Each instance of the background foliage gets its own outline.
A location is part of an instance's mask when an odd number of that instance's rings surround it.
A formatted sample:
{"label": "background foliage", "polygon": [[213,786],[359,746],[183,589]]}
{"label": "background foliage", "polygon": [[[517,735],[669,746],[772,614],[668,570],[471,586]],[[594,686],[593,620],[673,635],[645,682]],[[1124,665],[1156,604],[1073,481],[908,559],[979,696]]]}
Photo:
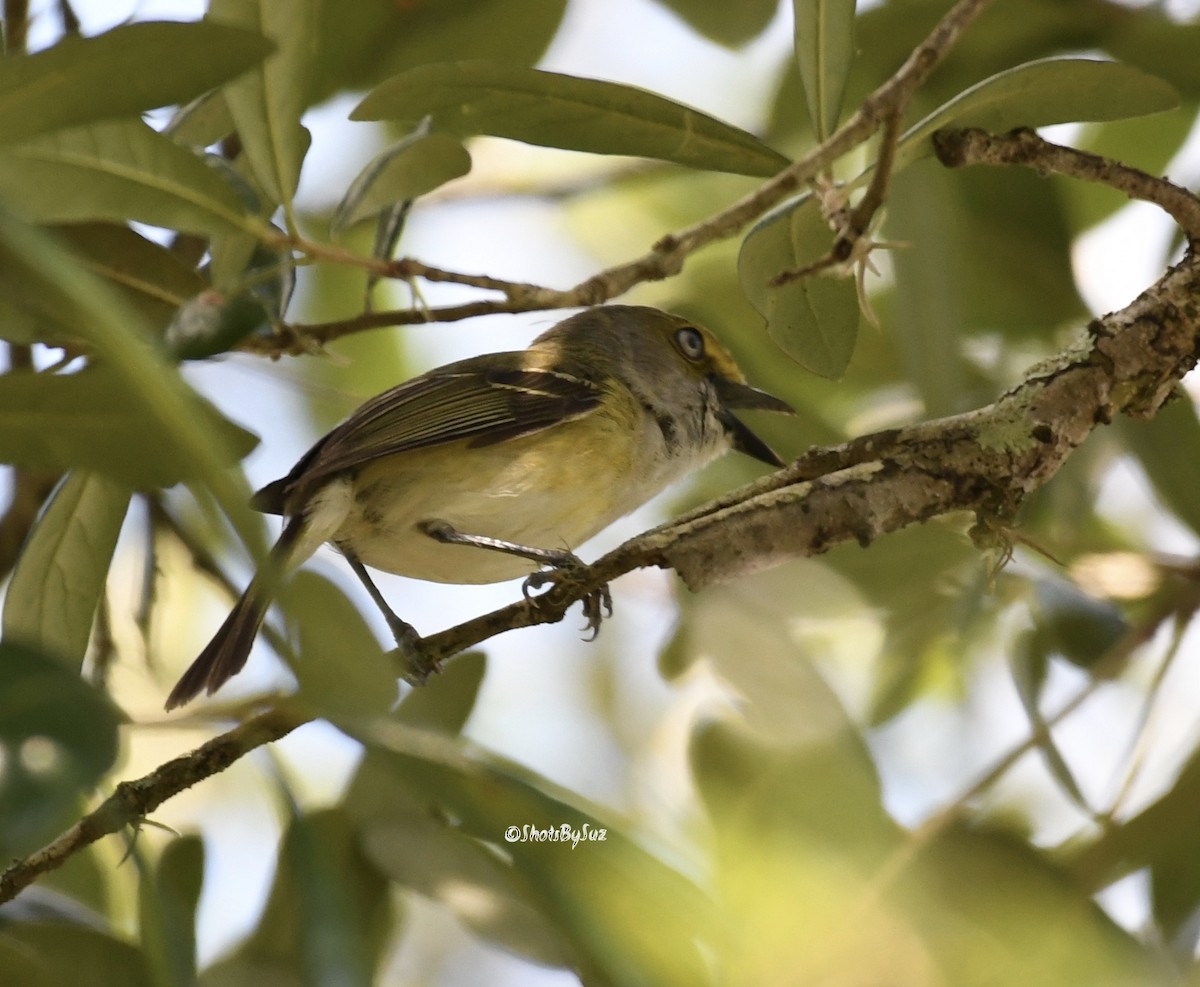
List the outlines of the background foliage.
{"label": "background foliage", "polygon": [[[690,596],[668,578],[642,572],[616,583],[617,615],[594,646],[576,641],[573,627],[521,631],[456,660],[392,711],[378,623],[328,558],[295,580],[279,622],[302,699],[325,719],[171,802],[139,831],[89,847],[0,910],[0,983],[136,984],[606,983],[1011,984],[1198,983],[1196,642],[1199,422],[1186,394],[1151,421],[1101,429],[1023,509],[1010,562],[971,544],[968,518],[949,518]],[[116,785],[187,749],[277,686],[283,673],[260,645],[239,697],[166,722],[157,712],[168,684],[216,626],[226,564],[239,585],[267,538],[244,500],[358,400],[448,355],[521,345],[549,320],[541,315],[353,334],[364,312],[459,306],[489,295],[462,283],[381,281],[372,259],[398,252],[439,268],[558,287],[645,251],[660,235],[708,218],[827,136],[897,67],[951,5],[943,0],[874,3],[671,0],[619,8],[576,0],[447,0],[431,3],[212,0],[203,19],[78,29],[66,4],[36,6],[28,45],[22,4],[8,2],[0,83],[0,329],[11,368],[0,377],[0,459],[12,467],[0,552],[7,579],[0,650],[0,851],[21,858],[49,841]],[[822,277],[768,289],[768,280],[827,251],[830,233],[807,192],[628,297],[690,314],[720,332],[754,382],[794,403],[797,419],[755,423],[781,453],[986,404],[1089,319],[1099,276],[1085,264],[1102,229],[1116,261],[1154,279],[1182,245],[1106,191],[1010,170],[945,171],[929,154],[935,127],[1069,124],[1057,137],[1195,187],[1200,20],[1194,4],[1001,0],[974,24],[907,108],[881,238],[902,243],[866,281],[876,329],[862,316],[854,279]],[[431,630],[516,597],[518,589],[433,588],[392,580],[386,591]],[[729,458],[611,538],[752,477],[753,464]],[[579,31],[630,42],[631,87],[590,59]],[[505,841],[512,825],[605,833],[581,844]],[[275,364],[242,352],[314,349],[312,330],[339,337],[320,353]],[[673,44],[698,52],[696,70],[653,81]],[[873,159],[861,150],[837,163],[836,176],[862,189]]]}

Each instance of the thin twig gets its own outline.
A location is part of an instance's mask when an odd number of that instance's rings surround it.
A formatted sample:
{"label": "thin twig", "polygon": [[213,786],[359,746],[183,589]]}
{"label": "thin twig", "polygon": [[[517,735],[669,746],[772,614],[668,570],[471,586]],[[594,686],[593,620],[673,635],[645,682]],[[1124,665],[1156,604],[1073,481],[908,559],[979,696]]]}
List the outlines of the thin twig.
{"label": "thin twig", "polygon": [[[851,118],[831,136],[794,163],[733,204],[699,223],[660,238],[645,255],[602,271],[564,291],[489,278],[506,297],[418,312],[366,313],[361,317],[318,324],[284,326],[274,338],[252,340],[243,345],[246,350],[273,354],[309,352],[341,336],[371,328],[430,321],[447,322],[482,315],[583,307],[599,304],[623,294],[639,283],[666,279],[679,273],[688,257],[709,244],[732,237],[779,202],[810,184],[824,169],[875,134],[888,120],[896,117],[969,26],[995,0],[960,0],[941,20],[892,77],[869,95]],[[326,245],[309,245],[318,248],[309,255],[354,264],[375,272],[386,263]],[[280,248],[301,246],[295,238],[280,236],[274,244]],[[442,271],[447,280],[463,281],[464,276]]]}
{"label": "thin twig", "polygon": [[310,716],[282,708],[273,708],[212,739],[191,752],[168,761],[143,778],[118,784],[113,794],[50,844],[9,866],[0,876],[0,903],[10,900],[39,876],[57,868],[73,855],[100,839],[135,824],[169,798],[228,767],[253,749],[281,738],[310,720]]}
{"label": "thin twig", "polygon": [[1200,200],[1194,194],[1162,177],[1155,176],[1105,157],[1051,143],[1030,129],[1019,129],[1003,135],[995,135],[979,129],[955,130],[937,131],[933,136],[933,144],[939,159],[945,166],[953,168],[979,164],[992,165],[1020,165],[1030,167],[1042,174],[1055,173],[1109,186],[1123,192],[1131,198],[1146,201],[1159,206],[1177,223],[1193,245],[1200,243]]}

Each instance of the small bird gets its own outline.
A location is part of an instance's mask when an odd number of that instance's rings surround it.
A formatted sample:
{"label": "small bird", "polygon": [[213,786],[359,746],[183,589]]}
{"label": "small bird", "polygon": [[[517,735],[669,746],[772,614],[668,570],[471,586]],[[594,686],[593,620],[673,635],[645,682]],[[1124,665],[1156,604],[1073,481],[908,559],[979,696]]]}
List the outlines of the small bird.
{"label": "small bird", "polygon": [[[734,408],[793,413],[788,403],[748,385],[730,355],[709,331],[688,320],[653,308],[614,305],[591,308],[557,323],[523,351],[494,353],[458,361],[417,376],[369,400],[315,444],[286,476],[257,491],[252,506],[287,519],[265,569],[256,576],[216,634],[180,679],[165,702],[167,711],[187,703],[204,690],[210,695],[243,668],[280,578],[329,541],[341,552],[385,616],[400,648],[419,648],[419,634],[391,610],[364,567],[444,583],[489,583],[527,575],[537,586],[543,565],[559,571],[582,563],[569,551],[679,479],[733,447],[775,467],[784,465],[773,450],[731,413]],[[585,602],[585,616],[595,632],[605,591]]]}

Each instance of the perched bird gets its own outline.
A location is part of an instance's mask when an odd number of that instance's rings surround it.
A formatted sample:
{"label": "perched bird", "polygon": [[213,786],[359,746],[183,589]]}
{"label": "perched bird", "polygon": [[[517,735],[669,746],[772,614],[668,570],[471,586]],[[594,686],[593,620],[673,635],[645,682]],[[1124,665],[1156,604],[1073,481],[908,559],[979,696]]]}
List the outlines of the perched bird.
{"label": "perched bird", "polygon": [[[287,518],[266,570],[257,575],[216,634],[177,683],[165,703],[168,711],[219,687],[243,667],[279,580],[329,541],[340,550],[384,613],[401,648],[419,647],[418,633],[391,611],[364,567],[437,582],[490,583],[529,574],[543,566],[566,567],[579,562],[569,551],[679,479],[732,447],[777,467],[783,462],[763,441],[731,413],[734,408],[792,412],[787,403],[749,386],[726,349],[703,327],[658,309],[616,305],[592,308],[561,321],[524,350],[477,356],[432,370],[372,398],[317,442],[287,475],[256,493],[254,507]],[[599,605],[595,597],[584,610],[593,629],[599,626]]]}

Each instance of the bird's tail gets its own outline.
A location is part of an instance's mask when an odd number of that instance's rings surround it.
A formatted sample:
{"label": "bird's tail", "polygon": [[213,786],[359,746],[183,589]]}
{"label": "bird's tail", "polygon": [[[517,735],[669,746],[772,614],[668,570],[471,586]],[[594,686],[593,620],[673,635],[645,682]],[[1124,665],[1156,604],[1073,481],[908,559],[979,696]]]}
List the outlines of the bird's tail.
{"label": "bird's tail", "polygon": [[292,550],[301,533],[302,523],[301,518],[293,518],[285,528],[271,555],[266,572],[257,574],[212,639],[188,668],[171,691],[165,703],[165,710],[170,711],[191,701],[203,691],[210,695],[244,667],[255,639],[268,611],[275,586],[284,569],[290,565]]}

